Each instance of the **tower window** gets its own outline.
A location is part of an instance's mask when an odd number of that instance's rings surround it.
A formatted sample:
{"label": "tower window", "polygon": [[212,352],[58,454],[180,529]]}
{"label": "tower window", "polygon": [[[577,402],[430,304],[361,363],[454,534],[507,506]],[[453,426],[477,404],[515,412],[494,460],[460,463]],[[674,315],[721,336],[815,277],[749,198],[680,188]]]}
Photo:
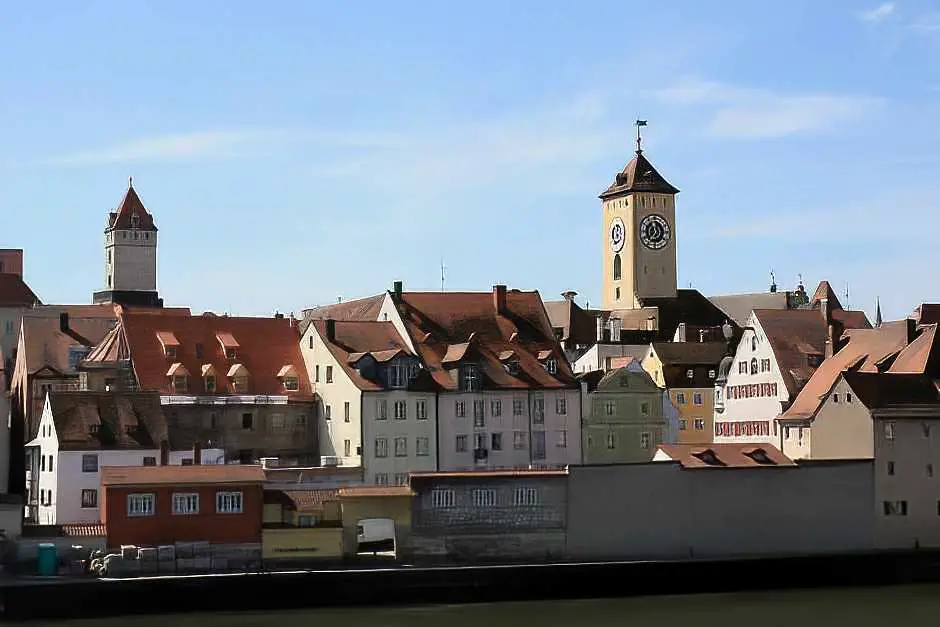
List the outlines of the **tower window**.
{"label": "tower window", "polygon": [[613,262],[613,280],[621,280],[622,272],[622,263],[621,258],[619,254],[615,254]]}
{"label": "tower window", "polygon": [[132,228],[139,228],[140,224],[140,219],[139,214],[135,213],[131,215],[130,223]]}
{"label": "tower window", "polygon": [[621,294],[620,287],[616,287],[615,290],[615,299],[619,301],[621,297]]}

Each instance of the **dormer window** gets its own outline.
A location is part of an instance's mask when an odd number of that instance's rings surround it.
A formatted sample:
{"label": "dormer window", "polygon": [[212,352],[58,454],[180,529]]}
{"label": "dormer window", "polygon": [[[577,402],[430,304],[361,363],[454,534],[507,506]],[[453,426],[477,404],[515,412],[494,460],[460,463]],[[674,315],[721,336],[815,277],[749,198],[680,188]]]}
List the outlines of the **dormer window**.
{"label": "dormer window", "polygon": [[709,449],[696,453],[691,454],[705,464],[711,466],[725,466],[726,464],[719,459],[717,457],[714,451]]}
{"label": "dormer window", "polygon": [[691,380],[694,379],[694,369],[687,369],[686,374],[687,379]]}
{"label": "dormer window", "polygon": [[89,430],[91,434],[96,436],[99,434],[100,430],[100,424],[96,423],[90,426]]}
{"label": "dormer window", "polygon": [[204,364],[201,369],[201,375],[203,379],[203,386],[206,393],[213,394],[217,392],[217,373],[214,367],[210,364]]}
{"label": "dormer window", "polygon": [[157,331],[156,334],[158,340],[162,346],[165,357],[169,359],[176,359],[180,344],[175,335],[175,334],[169,331]]}
{"label": "dormer window", "polygon": [[507,373],[514,376],[520,374],[520,365],[518,360],[511,360],[505,364],[505,368]]}
{"label": "dormer window", "polygon": [[557,374],[557,360],[553,357],[549,357],[545,362],[545,368],[548,373],[553,375]]}
{"label": "dormer window", "polygon": [[135,212],[131,215],[130,222],[131,228],[136,229],[140,228],[140,218],[139,214]]}
{"label": "dormer window", "polygon": [[248,378],[249,374],[246,368],[241,364],[233,364],[226,375],[232,383],[233,390],[237,394],[243,394],[247,392],[248,386]]}
{"label": "dormer window", "polygon": [[759,448],[743,453],[760,465],[776,465],[776,463],[769,457],[764,449]]}
{"label": "dormer window", "polygon": [[476,364],[464,364],[461,368],[461,389],[464,391],[479,391],[481,388],[481,379],[479,369]]}
{"label": "dormer window", "polygon": [[188,379],[189,373],[182,363],[177,362],[172,364],[167,373],[167,377],[170,378],[174,394],[175,393],[185,393],[188,389]]}
{"label": "dormer window", "polygon": [[238,358],[238,349],[240,346],[231,333],[227,332],[221,332],[223,333],[218,333],[216,337],[220,344],[227,359],[230,363],[234,363]]}
{"label": "dormer window", "polygon": [[299,391],[299,379],[295,368],[291,365],[285,365],[278,372],[277,377],[281,380],[283,387],[286,391]]}

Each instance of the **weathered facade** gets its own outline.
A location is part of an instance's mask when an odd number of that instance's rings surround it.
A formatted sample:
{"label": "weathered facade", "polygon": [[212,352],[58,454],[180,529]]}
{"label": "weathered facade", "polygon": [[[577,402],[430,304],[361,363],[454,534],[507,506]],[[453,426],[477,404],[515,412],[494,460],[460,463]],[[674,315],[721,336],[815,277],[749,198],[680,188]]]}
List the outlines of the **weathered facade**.
{"label": "weathered facade", "polygon": [[286,462],[310,466],[319,465],[316,404],[299,346],[299,333],[292,319],[233,317],[209,315],[192,316],[185,312],[121,311],[118,323],[81,364],[84,389],[98,391],[130,389],[159,392],[167,421],[185,439],[197,440],[226,451],[226,460],[250,463],[267,456]]}
{"label": "weathered facade", "polygon": [[871,549],[873,545],[873,476],[871,460],[843,460],[731,467],[684,468],[679,462],[599,466],[580,466],[569,468],[567,556],[572,559],[671,559],[820,553]]}
{"label": "weathered facade", "polygon": [[533,561],[557,559],[565,555],[568,483],[566,470],[543,471],[508,471],[444,472],[411,475],[411,486],[415,494],[412,503],[412,527],[407,553],[416,560],[491,561],[529,560]]}
{"label": "weathered facade", "polygon": [[641,462],[650,461],[657,446],[664,442],[666,425],[663,415],[663,407],[661,391],[635,360],[632,365],[613,370],[597,382],[596,387],[587,393],[582,403],[586,408],[582,426],[583,449],[583,464],[591,464]]}

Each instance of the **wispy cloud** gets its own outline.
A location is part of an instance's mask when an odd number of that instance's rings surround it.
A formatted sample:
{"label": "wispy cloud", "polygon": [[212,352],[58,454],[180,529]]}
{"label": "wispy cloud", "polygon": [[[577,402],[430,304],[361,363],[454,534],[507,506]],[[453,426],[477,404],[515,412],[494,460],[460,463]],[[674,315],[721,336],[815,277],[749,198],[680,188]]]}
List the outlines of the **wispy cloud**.
{"label": "wispy cloud", "polygon": [[888,2],[861,12],[857,15],[858,19],[866,22],[875,23],[883,21],[894,13],[895,13],[896,7],[894,3]]}
{"label": "wispy cloud", "polygon": [[299,129],[243,129],[238,130],[185,132],[137,138],[103,148],[77,152],[56,156],[44,161],[47,165],[70,166],[84,166],[136,162],[155,162],[217,159],[253,155],[275,148],[282,148],[290,144],[305,143],[318,143],[326,145],[342,145],[350,147],[388,145],[395,142],[395,138],[380,133],[366,134],[328,132]]}
{"label": "wispy cloud", "polygon": [[935,35],[940,34],[940,12],[922,15],[908,24],[909,28],[916,32],[927,35]]}
{"label": "wispy cloud", "polygon": [[859,95],[817,94],[794,94],[778,93],[768,90],[736,86],[694,78],[684,78],[671,86],[654,91],[653,96],[662,102],[678,105],[693,105],[709,108],[709,119],[705,127],[706,134],[717,137],[741,139],[767,139],[808,132],[820,132],[864,119],[884,103],[882,98]]}

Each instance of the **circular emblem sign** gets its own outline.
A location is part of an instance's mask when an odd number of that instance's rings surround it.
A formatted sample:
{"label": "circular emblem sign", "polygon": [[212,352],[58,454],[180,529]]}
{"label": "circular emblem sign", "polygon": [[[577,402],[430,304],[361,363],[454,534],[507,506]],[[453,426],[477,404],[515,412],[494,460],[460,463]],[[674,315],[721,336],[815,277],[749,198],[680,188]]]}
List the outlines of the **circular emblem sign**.
{"label": "circular emblem sign", "polygon": [[617,217],[610,223],[609,234],[609,239],[611,248],[614,253],[619,253],[624,246],[625,240],[625,227],[621,217]]}

